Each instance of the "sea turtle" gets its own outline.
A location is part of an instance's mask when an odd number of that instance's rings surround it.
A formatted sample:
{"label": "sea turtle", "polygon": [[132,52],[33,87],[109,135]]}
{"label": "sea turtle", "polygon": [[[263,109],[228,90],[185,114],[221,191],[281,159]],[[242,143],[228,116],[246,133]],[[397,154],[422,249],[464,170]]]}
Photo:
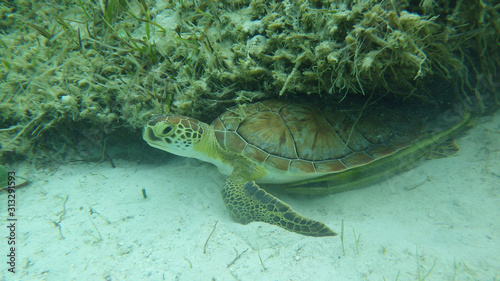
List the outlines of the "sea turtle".
{"label": "sea turtle", "polygon": [[323,110],[305,105],[276,100],[270,100],[231,108],[215,119],[210,125],[189,117],[174,115],[156,116],[144,125],[143,138],[151,146],[182,156],[195,158],[215,164],[221,172],[229,176],[222,189],[222,196],[228,210],[239,222],[246,224],[255,221],[266,222],[300,234],[312,236],[335,236],[335,232],[322,223],[305,217],[297,213],[289,206],[259,187],[256,183],[286,184],[293,187],[307,185],[299,190],[314,193],[333,192],[357,187],[361,184],[369,183],[395,173],[422,159],[466,124],[470,118],[469,114],[439,130],[434,130],[425,125],[422,112],[410,112],[379,107],[374,111],[365,110],[361,113],[327,109]]}

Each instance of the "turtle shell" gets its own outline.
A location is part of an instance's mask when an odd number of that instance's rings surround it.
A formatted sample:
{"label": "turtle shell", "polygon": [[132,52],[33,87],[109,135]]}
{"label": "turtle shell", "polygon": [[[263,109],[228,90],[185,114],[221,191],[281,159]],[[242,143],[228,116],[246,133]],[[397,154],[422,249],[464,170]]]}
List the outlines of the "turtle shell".
{"label": "turtle shell", "polygon": [[271,100],[248,105],[230,108],[211,123],[215,130],[216,139],[223,148],[236,153],[242,154],[270,171],[274,169],[285,172],[294,173],[315,173],[321,175],[341,172],[357,167],[369,164],[376,160],[389,156],[407,147],[420,137],[423,131],[421,119],[417,122],[415,117],[408,116],[403,112],[398,112],[396,117],[393,112],[381,111],[374,112],[360,111],[345,111],[329,109],[320,109],[298,104],[294,104],[284,101]]}

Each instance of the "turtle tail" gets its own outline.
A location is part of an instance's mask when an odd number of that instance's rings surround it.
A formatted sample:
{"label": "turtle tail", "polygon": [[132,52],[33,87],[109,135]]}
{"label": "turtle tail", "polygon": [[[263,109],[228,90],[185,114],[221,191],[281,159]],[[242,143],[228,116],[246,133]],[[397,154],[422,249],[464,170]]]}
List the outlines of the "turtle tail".
{"label": "turtle tail", "polygon": [[309,236],[320,237],[338,235],[325,225],[323,223],[309,219],[297,213],[288,205],[262,189],[253,181],[246,182],[235,180],[230,176],[226,182],[222,190],[222,196],[228,210],[240,223],[245,224],[255,221],[263,222],[278,226],[290,231]]}

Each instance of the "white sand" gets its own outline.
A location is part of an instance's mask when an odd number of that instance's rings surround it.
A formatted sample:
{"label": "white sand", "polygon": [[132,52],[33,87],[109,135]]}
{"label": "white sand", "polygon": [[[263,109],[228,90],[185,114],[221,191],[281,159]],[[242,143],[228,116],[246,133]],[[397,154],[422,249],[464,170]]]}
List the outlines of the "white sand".
{"label": "white sand", "polygon": [[[17,190],[18,218],[16,275],[6,271],[7,239],[1,241],[1,277],[5,280],[309,280],[397,280],[417,280],[426,276],[426,280],[498,280],[500,274],[500,113],[492,117],[483,117],[475,127],[456,140],[462,151],[453,158],[426,161],[419,167],[367,188],[320,197],[276,194],[304,215],[322,221],[340,233],[342,220],[345,225],[343,254],[340,236],[329,238],[309,238],[262,223],[242,225],[233,221],[223,205],[219,190],[225,179],[212,165],[171,155],[163,164],[139,163],[116,160],[117,168],[112,169],[108,163],[72,163],[62,166],[53,174],[29,170],[26,164],[20,164],[18,170],[34,180],[34,184]],[[7,199],[4,191],[0,196],[4,226],[6,215],[4,205]],[[204,245],[217,221],[217,226],[204,251]],[[148,199],[143,199],[141,188],[146,188]],[[1,227],[2,238],[8,235],[6,227]],[[62,238],[55,224],[60,220]],[[360,236],[357,248],[353,232]]]}

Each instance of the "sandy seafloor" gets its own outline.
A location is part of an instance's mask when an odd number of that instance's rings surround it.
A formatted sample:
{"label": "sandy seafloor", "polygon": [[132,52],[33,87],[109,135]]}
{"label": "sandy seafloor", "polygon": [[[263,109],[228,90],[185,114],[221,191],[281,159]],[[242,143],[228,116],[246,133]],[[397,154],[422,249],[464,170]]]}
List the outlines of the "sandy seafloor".
{"label": "sandy seafloor", "polygon": [[[340,237],[320,238],[305,237],[264,223],[239,224],[233,221],[223,204],[220,193],[225,177],[212,165],[167,154],[161,151],[150,150],[145,158],[126,160],[115,159],[118,168],[112,169],[109,163],[73,162],[59,166],[57,170],[33,171],[28,163],[17,164],[18,173],[27,175],[34,183],[17,190],[17,263],[15,276],[6,270],[7,236],[5,208],[2,206],[1,279],[7,280],[425,280],[500,280],[500,114],[480,118],[475,126],[456,140],[462,151],[452,158],[425,161],[419,167],[369,187],[343,193],[317,197],[281,193],[275,194],[302,214],[321,221],[340,233],[344,221],[344,254]],[[7,199],[4,191],[0,194],[3,206]],[[146,188],[147,200],[142,197],[141,188]],[[54,223],[60,221],[61,233]],[[206,243],[217,221],[214,233]],[[353,232],[360,236],[357,243]]]}

